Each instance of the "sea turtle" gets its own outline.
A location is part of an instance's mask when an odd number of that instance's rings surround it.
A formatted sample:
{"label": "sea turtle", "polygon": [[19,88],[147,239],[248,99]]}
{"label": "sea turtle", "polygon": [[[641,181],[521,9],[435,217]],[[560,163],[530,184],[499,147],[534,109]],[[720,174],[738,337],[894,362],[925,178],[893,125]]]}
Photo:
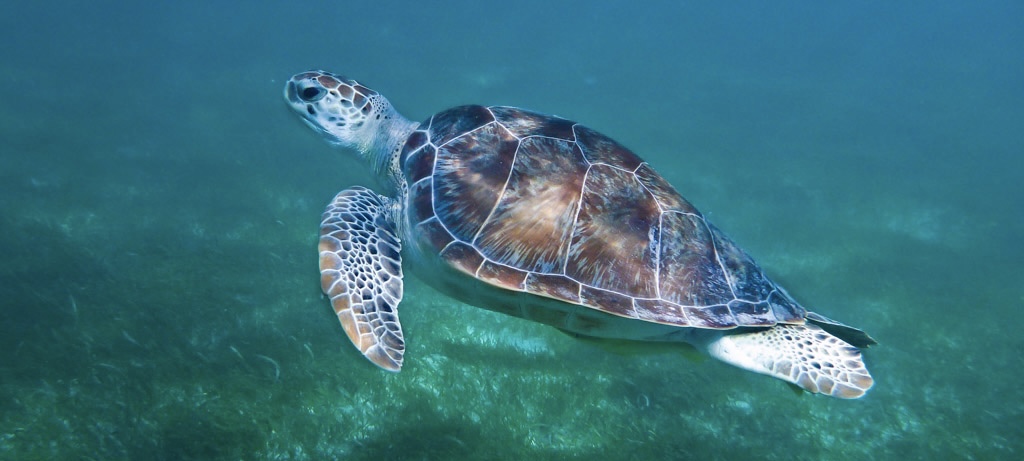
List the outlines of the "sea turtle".
{"label": "sea turtle", "polygon": [[802,308],[785,290],[767,278],[762,269],[637,155],[608,137],[575,122],[514,107],[468,105],[447,109],[417,124],[402,117],[382,95],[352,79],[324,71],[310,71],[294,75],[283,88],[286,101],[305,122],[332,143],[356,151],[384,181],[385,195],[357,185],[339,193],[323,213],[319,243],[321,283],[349,339],[370,361],[387,370],[400,371],[406,348],[397,310],[403,294],[403,262],[434,287],[466,303],[546,324],[583,337],[688,343],[729,364],[791,382],[808,391],[843,398],[860,398],[874,383],[862,360],[860,349],[876,342],[863,332]]}

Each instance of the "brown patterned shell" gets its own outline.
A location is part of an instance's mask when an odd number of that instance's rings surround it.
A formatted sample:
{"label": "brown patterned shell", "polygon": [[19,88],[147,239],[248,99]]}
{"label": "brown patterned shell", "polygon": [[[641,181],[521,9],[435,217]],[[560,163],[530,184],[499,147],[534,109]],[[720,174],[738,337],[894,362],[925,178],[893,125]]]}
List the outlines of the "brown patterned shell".
{"label": "brown patterned shell", "polygon": [[460,271],[496,287],[538,295],[588,307],[623,317],[671,325],[716,329],[801,322],[806,312],[763,274],[751,258],[711,224],[667,182],[634,153],[604,135],[568,120],[509,107],[461,106],[434,115],[410,136],[399,159],[409,185],[408,220],[421,244]]}

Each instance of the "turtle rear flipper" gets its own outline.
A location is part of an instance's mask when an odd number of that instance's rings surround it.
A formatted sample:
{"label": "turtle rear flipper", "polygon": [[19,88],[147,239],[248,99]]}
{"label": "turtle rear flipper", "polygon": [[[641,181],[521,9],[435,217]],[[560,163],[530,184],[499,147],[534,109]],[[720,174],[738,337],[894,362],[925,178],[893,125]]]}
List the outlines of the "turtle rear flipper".
{"label": "turtle rear flipper", "polygon": [[396,236],[395,226],[387,216],[387,205],[390,200],[362,187],[354,187],[340,192],[325,210],[320,228],[319,251],[322,289],[328,297],[349,339],[369,360],[384,369],[397,372],[401,369],[405,346],[397,309],[403,293],[400,241]]}
{"label": "turtle rear flipper", "polygon": [[862,397],[874,382],[863,362],[860,350],[811,323],[803,325],[791,325],[779,324],[771,328],[725,335],[707,345],[709,354],[723,361],[748,370],[772,376],[797,385],[812,393],[823,393],[835,397],[848,399]]}

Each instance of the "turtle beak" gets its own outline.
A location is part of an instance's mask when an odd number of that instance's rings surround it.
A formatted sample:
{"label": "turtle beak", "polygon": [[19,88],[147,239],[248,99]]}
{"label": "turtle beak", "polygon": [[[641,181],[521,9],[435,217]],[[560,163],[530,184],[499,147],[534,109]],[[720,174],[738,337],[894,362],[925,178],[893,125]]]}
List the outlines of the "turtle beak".
{"label": "turtle beak", "polygon": [[294,76],[293,78],[289,80],[285,86],[283,94],[287,104],[300,113],[299,119],[305,124],[311,128],[316,132],[326,136],[331,143],[336,142],[336,137],[331,133],[327,131],[324,127],[310,119],[313,114],[309,112],[309,108],[302,109],[307,105],[298,97],[298,91]]}
{"label": "turtle beak", "polygon": [[284,91],[284,97],[289,103],[293,103],[297,102],[297,98],[296,85],[293,79],[290,79],[286,85]]}

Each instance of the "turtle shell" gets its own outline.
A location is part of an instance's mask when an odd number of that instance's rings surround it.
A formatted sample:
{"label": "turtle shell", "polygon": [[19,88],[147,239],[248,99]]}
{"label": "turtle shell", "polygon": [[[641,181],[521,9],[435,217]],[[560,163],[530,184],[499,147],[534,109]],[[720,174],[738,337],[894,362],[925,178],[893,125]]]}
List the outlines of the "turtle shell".
{"label": "turtle shell", "polygon": [[420,246],[459,271],[493,286],[581,305],[621,317],[677,326],[722,329],[743,326],[769,326],[778,323],[802,323],[806,311],[766,277],[753,260],[715,227],[642,159],[612,139],[569,120],[510,107],[461,106],[436,114],[424,122],[408,139],[399,161],[408,185],[408,223]]}

